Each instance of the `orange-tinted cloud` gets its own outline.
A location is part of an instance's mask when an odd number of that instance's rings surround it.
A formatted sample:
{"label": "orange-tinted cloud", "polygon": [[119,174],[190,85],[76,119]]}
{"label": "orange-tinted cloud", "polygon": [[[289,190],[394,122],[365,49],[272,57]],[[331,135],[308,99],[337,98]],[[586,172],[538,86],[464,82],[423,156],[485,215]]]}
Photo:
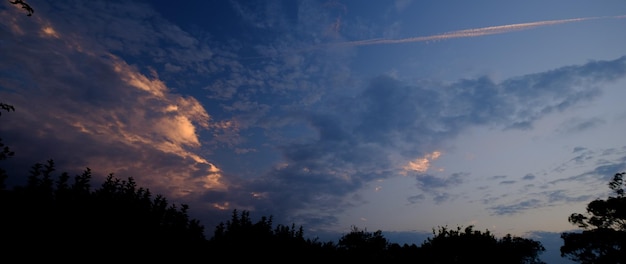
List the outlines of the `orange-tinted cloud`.
{"label": "orange-tinted cloud", "polygon": [[423,173],[427,171],[431,166],[431,161],[438,159],[441,155],[441,152],[437,151],[434,151],[434,152],[427,154],[422,157],[416,158],[415,160],[409,161],[404,167],[403,165],[403,170],[401,174],[405,175],[409,172],[414,172]]}

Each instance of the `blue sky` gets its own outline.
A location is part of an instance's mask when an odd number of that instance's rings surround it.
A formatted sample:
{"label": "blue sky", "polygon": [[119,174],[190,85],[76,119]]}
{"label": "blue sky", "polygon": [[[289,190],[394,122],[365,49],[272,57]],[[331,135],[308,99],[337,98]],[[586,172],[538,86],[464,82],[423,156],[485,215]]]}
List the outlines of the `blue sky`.
{"label": "blue sky", "polygon": [[588,201],[606,196],[608,179],[626,168],[626,109],[622,102],[626,95],[626,4],[622,1],[288,1],[32,1],[27,1],[36,11],[31,17],[7,2],[0,6],[3,19],[0,23],[0,99],[15,106],[17,111],[2,116],[1,137],[18,153],[11,163],[16,171],[25,171],[34,163],[54,158],[60,170],[78,174],[88,166],[101,178],[112,172],[119,178],[133,177],[138,183],[179,203],[187,203],[210,231],[218,222],[227,220],[233,209],[250,210],[252,216],[273,215],[276,223],[303,225],[309,235],[347,233],[352,226],[387,232],[389,238],[410,233],[428,234],[435,226],[473,226],[496,233],[535,237],[574,229],[566,219],[573,212],[583,212]]}

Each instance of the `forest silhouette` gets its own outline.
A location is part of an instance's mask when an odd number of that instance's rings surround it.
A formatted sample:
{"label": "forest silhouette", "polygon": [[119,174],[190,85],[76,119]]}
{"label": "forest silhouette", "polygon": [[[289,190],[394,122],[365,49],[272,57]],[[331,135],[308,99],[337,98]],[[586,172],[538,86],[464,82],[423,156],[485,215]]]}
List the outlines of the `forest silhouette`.
{"label": "forest silhouette", "polygon": [[[450,228],[442,225],[433,230],[433,234],[419,245],[394,243],[385,238],[380,230],[372,232],[353,226],[350,232],[341,236],[336,242],[306,237],[303,226],[274,224],[272,216],[261,216],[259,220],[253,222],[249,211],[232,210],[231,218],[216,226],[212,237],[206,239],[205,228],[199,220],[190,218],[188,204],[173,205],[163,195],[153,195],[149,189],[138,186],[132,177],[120,179],[110,174],[98,188],[92,188],[92,173],[89,168],[72,177],[67,172],[57,173],[53,159],[44,163],[35,163],[26,174],[16,175],[27,182],[22,186],[7,187],[8,172],[0,166],[0,238],[5,258],[27,261],[101,262],[108,261],[166,261],[186,262],[214,258],[242,261],[270,261],[279,262],[320,261],[361,261],[385,263],[544,263],[539,256],[546,250],[539,241],[510,235],[497,237],[489,231],[474,230],[474,226]],[[626,198],[623,177],[626,173],[617,173],[608,185],[615,194],[606,200],[595,200],[589,203],[586,215],[575,213],[568,218],[569,222],[583,229],[583,232],[562,233],[564,244],[561,248],[561,255],[581,263],[625,263]],[[15,153],[0,139],[0,165],[4,165]],[[13,106],[0,102],[0,109],[7,112],[16,111]]]}

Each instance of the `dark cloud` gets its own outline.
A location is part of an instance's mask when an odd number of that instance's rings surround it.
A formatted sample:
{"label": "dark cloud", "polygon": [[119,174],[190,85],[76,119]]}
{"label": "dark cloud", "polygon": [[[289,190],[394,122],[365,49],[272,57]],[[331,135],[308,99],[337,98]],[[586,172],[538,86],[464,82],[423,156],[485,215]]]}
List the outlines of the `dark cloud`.
{"label": "dark cloud", "polygon": [[512,204],[499,205],[487,208],[496,215],[513,215],[526,210],[538,208],[542,207],[543,205],[542,201],[538,199],[531,199],[516,202]]}
{"label": "dark cloud", "polygon": [[584,149],[586,150],[582,150],[575,152],[579,154],[570,160],[577,164],[582,164],[586,162],[587,161],[593,160],[595,159],[595,155],[594,151]]}
{"label": "dark cloud", "polygon": [[[612,61],[593,61],[589,62],[583,66],[569,66],[542,73],[528,75],[517,78],[506,80],[501,84],[507,94],[511,95],[515,105],[525,104],[523,108],[518,108],[515,112],[514,117],[515,121],[509,124],[510,127],[522,128],[530,126],[532,122],[542,116],[555,111],[561,111],[570,107],[578,103],[591,100],[597,97],[601,92],[599,84],[603,82],[611,82],[623,77],[626,69],[626,57],[622,57]],[[583,76],[587,76],[591,79],[579,79]]]}
{"label": "dark cloud", "polygon": [[231,5],[238,15],[251,26],[264,29],[271,29],[278,30],[275,28],[282,29],[288,26],[288,25],[294,21],[287,21],[286,17],[282,14],[294,12],[289,9],[287,13],[282,9],[287,8],[282,5],[287,1],[270,0],[260,3],[253,3],[255,4],[248,3],[244,5],[236,1],[230,1]]}
{"label": "dark cloud", "polygon": [[420,195],[416,195],[408,197],[407,199],[410,204],[414,204],[424,200],[425,199],[425,195],[423,194],[418,194]]}
{"label": "dark cloud", "polygon": [[552,191],[548,193],[547,194],[549,203],[563,202],[568,203],[587,202],[591,201],[592,195],[581,195],[573,196],[569,195],[567,190],[555,190],[557,191]]}
{"label": "dark cloud", "polygon": [[[625,163],[626,153],[626,146],[619,148],[598,149],[594,150],[581,147],[577,147],[573,152],[577,155],[566,162],[558,166],[553,170],[556,172],[562,172],[574,166],[579,166],[583,165],[594,166],[596,167],[595,172],[589,172],[569,177],[567,178],[571,180],[583,180],[597,173],[605,173],[612,169],[619,169],[623,167]],[[559,182],[567,179],[559,179],[552,182]],[[619,171],[614,171],[612,174]]]}
{"label": "dark cloud", "polygon": [[445,189],[453,186],[457,186],[463,183],[465,177],[469,175],[466,173],[456,173],[444,178],[431,175],[420,175],[416,176],[418,184],[417,184],[419,188],[426,191],[430,190],[441,189]]}
{"label": "dark cloud", "polygon": [[[524,212],[525,211],[533,209],[574,203],[589,202],[594,196],[585,192],[587,191],[581,191],[584,192],[579,194],[580,190],[576,191],[563,189],[557,190],[550,190],[537,193],[531,193],[529,196],[534,198],[509,203],[503,203],[487,208],[496,215],[512,215]],[[498,201],[507,196],[505,195],[500,197],[496,197],[484,200],[484,204],[490,204]]]}
{"label": "dark cloud", "polygon": [[[487,208],[496,215],[511,215],[537,208],[555,206],[566,204],[575,204],[588,202],[599,195],[604,195],[608,192],[608,188],[604,189],[597,189],[607,184],[617,172],[626,170],[626,153],[623,148],[612,148],[595,152],[585,149],[573,153],[579,154],[583,153],[585,156],[584,160],[590,162],[595,161],[595,167],[585,172],[570,176],[553,180],[542,186],[540,189],[545,190],[537,193],[530,193],[528,197],[533,197],[532,199],[517,201],[512,203],[506,202]],[[569,181],[582,183],[589,188],[584,189],[578,188],[577,190],[563,189],[552,189],[556,186],[558,187]],[[483,204],[491,204],[500,202],[508,196],[504,195],[500,197],[491,197],[483,199]],[[523,177],[523,180],[533,180],[535,177],[532,173]],[[580,162],[580,155],[570,161]],[[533,188],[533,185],[527,185],[526,188]],[[562,165],[558,167],[565,167],[569,165]],[[562,169],[558,171],[563,171],[566,169]],[[609,159],[601,159],[605,157]]]}
{"label": "dark cloud", "polygon": [[525,175],[523,178],[522,176],[522,180],[532,180],[536,178],[537,177],[533,174],[529,174]]}
{"label": "dark cloud", "polygon": [[499,184],[502,185],[508,185],[516,183],[516,181],[514,180],[508,180],[504,181],[500,181]]}
{"label": "dark cloud", "polygon": [[449,192],[443,192],[439,193],[435,193],[433,199],[433,201],[437,204],[439,204],[453,199],[458,195],[455,195]]}
{"label": "dark cloud", "polygon": [[579,146],[577,147],[575,147],[572,152],[574,153],[586,150],[587,148]]}
{"label": "dark cloud", "polygon": [[604,119],[597,117],[590,118],[584,119],[578,117],[567,120],[561,124],[559,128],[555,129],[559,133],[572,133],[583,132],[593,128],[597,127],[606,123]]}
{"label": "dark cloud", "polygon": [[[604,182],[608,183],[613,177],[617,173],[626,170],[626,152],[620,152],[618,157],[615,157],[611,160],[598,160],[602,163],[595,165],[595,168],[586,172],[571,176],[554,180],[548,183],[553,185],[558,183],[571,181],[584,182]],[[592,158],[588,158],[591,159],[596,160],[598,159]]]}

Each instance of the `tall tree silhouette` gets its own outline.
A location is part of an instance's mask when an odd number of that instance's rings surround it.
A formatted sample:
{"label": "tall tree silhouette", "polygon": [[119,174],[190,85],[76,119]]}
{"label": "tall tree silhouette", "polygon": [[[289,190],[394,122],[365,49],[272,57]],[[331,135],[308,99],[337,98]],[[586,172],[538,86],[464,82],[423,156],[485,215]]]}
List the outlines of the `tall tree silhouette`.
{"label": "tall tree silhouette", "polygon": [[581,232],[565,232],[561,236],[565,243],[560,247],[561,255],[583,264],[592,263],[596,264],[611,263],[626,263],[626,196],[624,188],[624,176],[626,176],[626,172],[616,173],[608,185],[612,192],[607,199],[596,199],[588,204],[586,210],[586,214],[576,213],[571,214],[568,218],[569,222],[584,230]]}
{"label": "tall tree silhouette", "polygon": [[[15,153],[6,145],[2,142],[2,138],[0,138],[0,161],[8,159],[10,157],[14,156]],[[0,190],[6,189],[5,182],[8,176],[6,172],[3,168],[0,168]],[[8,112],[15,111],[15,110],[14,106],[1,102],[0,103],[0,110],[3,110]],[[2,111],[0,111],[0,116],[2,115]]]}

